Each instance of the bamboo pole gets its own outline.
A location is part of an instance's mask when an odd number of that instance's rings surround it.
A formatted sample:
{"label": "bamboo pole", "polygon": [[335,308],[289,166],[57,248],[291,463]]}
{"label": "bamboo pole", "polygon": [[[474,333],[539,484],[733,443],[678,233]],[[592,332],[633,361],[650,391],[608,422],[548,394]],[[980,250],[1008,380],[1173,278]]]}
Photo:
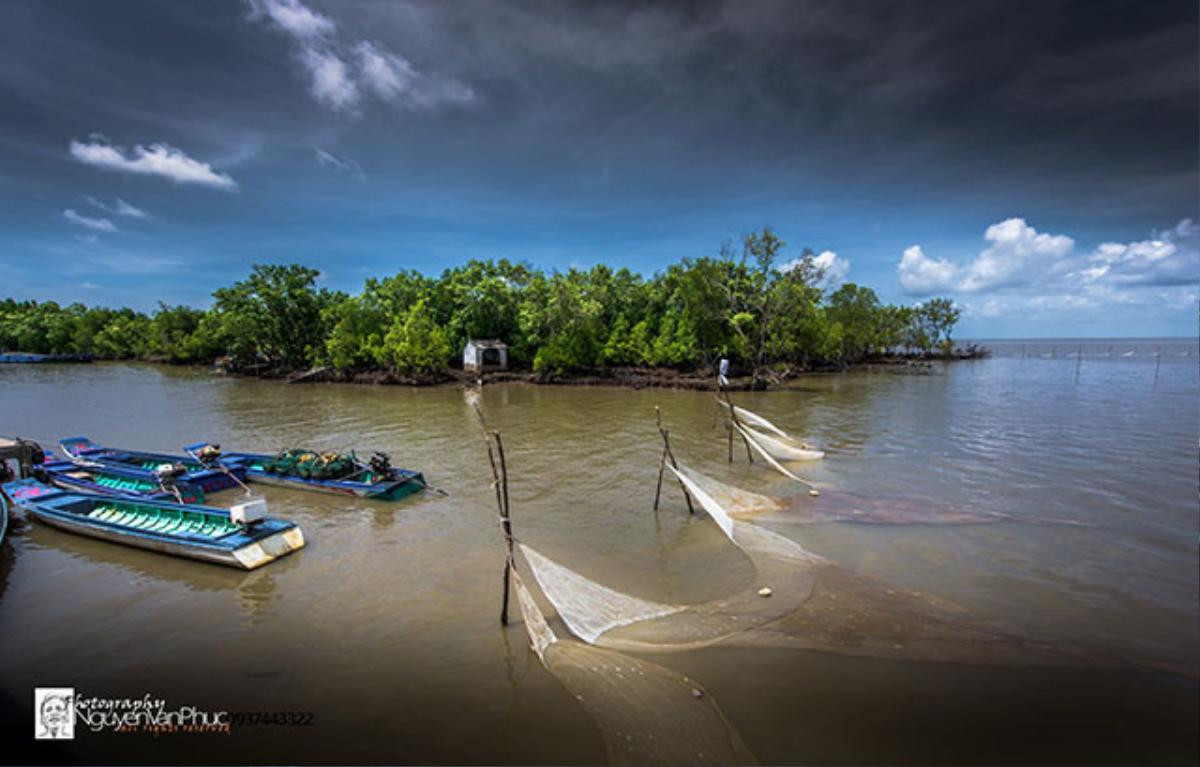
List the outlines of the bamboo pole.
{"label": "bamboo pole", "polygon": [[[669,440],[669,430],[662,427],[660,407],[656,406],[656,421],[659,431],[664,443],[664,453],[665,459],[670,461],[672,467],[678,471],[679,467],[677,462],[670,447]],[[683,492],[688,509],[689,514],[695,515],[691,497],[682,481],[677,478],[682,492]],[[658,494],[656,490],[656,502],[655,509],[657,509]],[[661,483],[662,472],[660,468],[660,485]]]}
{"label": "bamboo pole", "polygon": [[754,460],[749,441],[743,430],[744,428],[737,416],[735,408],[726,389],[724,393],[730,416],[730,432],[729,461],[732,462],[732,437],[735,426],[741,437],[745,447],[749,463],[753,464]]}
{"label": "bamboo pole", "polygon": [[511,574],[514,555],[514,550],[509,501],[508,484],[506,462],[501,436],[498,431],[492,433],[497,449],[500,465],[500,479],[502,490],[503,505],[501,515],[501,522],[505,537],[506,549],[506,555],[503,578],[503,597],[501,619],[502,625],[507,625],[508,619],[508,608]]}
{"label": "bamboo pole", "polygon": [[[653,510],[658,511],[661,492],[661,487],[665,470],[667,455],[665,443],[660,455],[660,461]],[[661,415],[661,409],[657,406],[655,407],[656,417],[656,425],[660,432],[662,432]]]}
{"label": "bamboo pole", "polygon": [[[507,475],[502,443],[499,432],[490,430],[478,404],[472,404],[479,420],[487,451],[493,479],[493,487],[502,528],[506,538],[506,556],[503,573],[503,589],[502,608],[500,617],[502,625],[508,625],[508,608],[510,589],[510,577],[513,559],[513,541],[510,515],[508,505]],[[499,463],[497,463],[497,451],[499,455]]]}

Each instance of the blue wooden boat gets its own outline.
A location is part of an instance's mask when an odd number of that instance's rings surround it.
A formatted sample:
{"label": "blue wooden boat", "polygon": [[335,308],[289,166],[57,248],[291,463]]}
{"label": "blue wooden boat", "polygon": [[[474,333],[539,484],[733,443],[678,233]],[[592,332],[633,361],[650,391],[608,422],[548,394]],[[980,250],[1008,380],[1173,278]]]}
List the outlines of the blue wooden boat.
{"label": "blue wooden boat", "polygon": [[176,465],[171,465],[180,473],[173,471],[167,476],[161,475],[157,471],[97,462],[79,462],[63,459],[48,453],[42,469],[53,484],[64,489],[79,490],[107,495],[140,497],[186,503],[205,503],[206,497],[201,483],[194,483],[188,479],[196,474]]}
{"label": "blue wooden boat", "polygon": [[249,570],[259,567],[303,547],[305,543],[301,529],[292,522],[260,515],[266,503],[258,501],[228,510],[147,499],[105,496],[63,491],[30,478],[5,484],[2,488],[15,504],[40,522],[74,533],[125,545]]}
{"label": "blue wooden boat", "polygon": [[0,353],[0,363],[22,363],[26,364],[49,363],[61,363],[92,362],[94,358],[92,354],[44,354],[17,352]]}
{"label": "blue wooden boat", "polygon": [[382,453],[382,461],[373,460],[370,464],[356,466],[352,472],[341,478],[316,478],[272,471],[271,465],[277,457],[267,454],[233,452],[223,454],[216,445],[202,442],[186,446],[185,450],[194,460],[201,461],[207,454],[209,463],[242,468],[249,482],[379,500],[393,501],[402,499],[425,488],[426,482],[422,474],[416,471],[391,467]]}
{"label": "blue wooden boat", "polygon": [[[135,486],[138,482],[158,488],[159,482],[155,472],[159,466],[181,464],[186,471],[175,480],[179,485],[187,487],[193,494],[200,493],[195,502],[204,502],[204,495],[239,486],[245,479],[245,471],[240,465],[224,466],[204,466],[194,458],[175,455],[102,447],[84,436],[60,440],[60,447],[80,471],[93,470],[100,474],[93,486],[81,484],[89,480],[76,477],[75,487],[111,494],[132,491],[136,494],[155,493],[148,488]],[[70,472],[62,471],[55,476],[69,484]]]}

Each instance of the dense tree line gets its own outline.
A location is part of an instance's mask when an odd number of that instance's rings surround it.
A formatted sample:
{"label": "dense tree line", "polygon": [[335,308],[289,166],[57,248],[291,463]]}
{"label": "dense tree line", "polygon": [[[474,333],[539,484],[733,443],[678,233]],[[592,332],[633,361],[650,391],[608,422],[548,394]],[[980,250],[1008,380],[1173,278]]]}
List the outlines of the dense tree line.
{"label": "dense tree line", "polygon": [[246,279],[216,290],[210,310],[162,304],[152,313],[8,300],[0,302],[0,349],[47,353],[89,353],[101,358],[145,358],[179,362],[206,362],[225,356],[242,363],[291,369],[320,364],[347,371],[386,369],[408,374],[435,373],[454,363],[469,338],[500,338],[510,345],[510,360],[539,372],[564,373],[609,367],[646,366],[691,369],[712,364],[722,356],[758,375],[776,366],[797,368],[858,362],[889,351],[948,352],[959,311],[948,299],[934,299],[915,306],[883,305],[873,290],[847,282],[831,292],[821,288],[823,276],[810,251],[784,266],[778,260],[783,244],[770,229],[744,237],[739,250],[726,245],[717,256],[683,260],[648,279],[627,270],[604,267],[548,273],[506,261],[471,261],[432,278],[410,270],[381,279],[368,279],[361,293],[354,296],[317,287],[318,271],[303,266],[257,265]]}

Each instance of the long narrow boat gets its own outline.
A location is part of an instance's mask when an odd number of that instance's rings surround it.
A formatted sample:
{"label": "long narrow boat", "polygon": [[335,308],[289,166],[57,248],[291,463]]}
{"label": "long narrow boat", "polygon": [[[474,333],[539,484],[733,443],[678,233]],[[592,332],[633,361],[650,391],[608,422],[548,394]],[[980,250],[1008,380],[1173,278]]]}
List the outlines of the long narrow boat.
{"label": "long narrow boat", "polygon": [[236,511],[144,499],[110,497],[63,491],[31,479],[9,482],[2,488],[16,505],[41,522],[77,534],[158,552],[251,570],[303,547],[305,543],[301,529],[290,521],[266,517],[244,524],[235,521]]}
{"label": "long narrow boat", "polygon": [[141,497],[155,500],[178,501],[184,503],[204,503],[206,498],[203,488],[187,480],[190,472],[185,472],[181,478],[173,479],[169,485],[160,481],[153,471],[112,464],[92,463],[78,463],[48,455],[42,467],[53,484],[64,489],[92,492],[104,495]]}
{"label": "long narrow boat", "polygon": [[[315,478],[271,471],[270,466],[277,456],[265,454],[232,452],[220,454],[218,462],[231,467],[244,468],[246,480],[250,482],[379,500],[396,501],[426,488],[426,482],[421,472],[385,466],[376,468],[368,466],[359,468],[354,473],[342,478]],[[194,458],[211,444],[197,443],[183,448]]]}
{"label": "long narrow boat", "polygon": [[[104,447],[96,444],[86,437],[72,437],[60,441],[60,447],[80,470],[92,469],[107,475],[98,484],[102,487],[108,485],[119,491],[131,490],[141,495],[145,488],[134,487],[128,481],[133,480],[159,487],[154,470],[165,464],[183,466],[186,471],[176,482],[202,494],[195,501],[204,502],[204,494],[216,492],[238,486],[239,480],[245,480],[245,471],[240,465],[222,466],[206,466],[191,457]],[[76,483],[75,486],[101,492],[106,491]],[[69,472],[64,471],[64,483]]]}
{"label": "long narrow boat", "polygon": [[92,362],[94,358],[92,354],[45,354],[14,352],[0,353],[0,363],[41,363]]}

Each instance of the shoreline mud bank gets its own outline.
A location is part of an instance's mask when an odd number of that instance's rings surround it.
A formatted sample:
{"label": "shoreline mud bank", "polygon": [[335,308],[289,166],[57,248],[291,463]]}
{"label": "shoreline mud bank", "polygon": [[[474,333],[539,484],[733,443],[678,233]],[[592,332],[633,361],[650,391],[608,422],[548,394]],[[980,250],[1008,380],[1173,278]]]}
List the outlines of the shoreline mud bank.
{"label": "shoreline mud bank", "polygon": [[[385,370],[336,370],[328,366],[299,370],[265,365],[240,365],[230,359],[220,359],[211,367],[214,371],[224,375],[277,380],[292,384],[331,383],[382,386],[392,385],[422,387],[481,382],[486,385],[512,383],[564,386],[604,386],[635,389],[654,388],[707,391],[717,389],[715,369],[678,370],[670,368],[615,367],[564,373],[535,372],[527,368],[477,373],[449,367],[439,372],[414,375]],[[948,355],[887,355],[841,366],[789,367],[769,370],[756,378],[743,371],[729,377],[728,390],[747,391],[785,388],[788,384],[813,375],[825,375],[861,370],[873,370],[901,374],[928,374],[933,372],[933,363],[979,359],[986,356],[986,351],[976,348]]]}

